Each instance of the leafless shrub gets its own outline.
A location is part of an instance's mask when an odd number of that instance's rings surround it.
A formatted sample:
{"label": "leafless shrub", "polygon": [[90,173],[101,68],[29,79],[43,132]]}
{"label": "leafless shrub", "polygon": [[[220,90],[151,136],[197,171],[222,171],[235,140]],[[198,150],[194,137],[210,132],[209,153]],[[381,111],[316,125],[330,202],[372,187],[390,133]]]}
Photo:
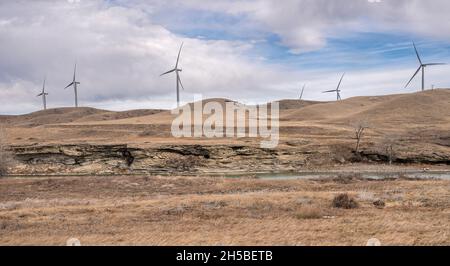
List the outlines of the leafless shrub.
{"label": "leafless shrub", "polygon": [[387,135],[383,138],[382,143],[382,147],[383,151],[386,155],[387,160],[390,165],[396,160],[398,146],[399,140],[400,142],[400,137],[395,135]]}
{"label": "leafless shrub", "polygon": [[354,209],[359,207],[359,205],[356,201],[356,200],[352,198],[347,194],[338,194],[333,200],[332,205],[334,208],[349,209]]}
{"label": "leafless shrub", "polygon": [[366,129],[370,128],[369,123],[368,124],[367,120],[359,120],[355,122],[354,122],[351,124],[355,131],[355,136],[356,142],[355,153],[358,154],[359,154],[361,142],[362,139],[365,131]]}

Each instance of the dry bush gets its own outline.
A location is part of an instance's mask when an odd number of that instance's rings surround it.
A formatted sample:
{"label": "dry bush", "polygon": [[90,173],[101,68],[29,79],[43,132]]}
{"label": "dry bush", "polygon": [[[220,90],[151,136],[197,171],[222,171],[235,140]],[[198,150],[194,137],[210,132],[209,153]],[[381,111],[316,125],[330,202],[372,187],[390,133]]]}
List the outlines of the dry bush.
{"label": "dry bush", "polygon": [[374,201],[373,204],[376,208],[381,209],[382,209],[386,206],[385,202],[381,200],[376,200],[378,201]]}
{"label": "dry bush", "polygon": [[300,211],[296,213],[295,217],[298,219],[322,219],[326,214],[323,209],[317,206],[305,206],[301,208]]}
{"label": "dry bush", "polygon": [[352,198],[347,194],[338,194],[333,200],[332,205],[334,208],[349,209],[354,209],[359,207],[359,205],[356,201],[356,200]]}
{"label": "dry bush", "polygon": [[401,137],[398,135],[386,135],[382,140],[381,144],[382,152],[381,150],[382,155],[384,153],[386,157],[386,161],[391,165],[396,161],[398,152],[397,151],[400,145],[401,141]]}

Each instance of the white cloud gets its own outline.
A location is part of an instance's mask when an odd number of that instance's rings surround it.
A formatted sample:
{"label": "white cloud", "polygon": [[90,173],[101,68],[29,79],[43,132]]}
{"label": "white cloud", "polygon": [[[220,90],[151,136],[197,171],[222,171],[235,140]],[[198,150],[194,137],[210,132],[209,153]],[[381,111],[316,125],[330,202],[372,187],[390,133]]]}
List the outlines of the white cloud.
{"label": "white cloud", "polygon": [[[73,65],[77,60],[81,104],[95,107],[120,110],[126,109],[171,107],[175,97],[175,81],[173,76],[159,77],[159,74],[171,68],[174,64],[180,43],[185,42],[181,63],[183,70],[182,77],[186,90],[182,94],[182,100],[192,100],[194,94],[200,93],[208,97],[225,97],[243,101],[259,102],[296,96],[300,83],[307,82],[309,88],[305,96],[311,99],[328,99],[320,91],[335,86],[340,73],[323,72],[312,69],[291,69],[285,66],[272,64],[264,59],[264,55],[250,55],[251,49],[261,41],[252,40],[248,42],[189,38],[176,35],[154,21],[155,13],[166,11],[167,1],[127,1],[114,5],[100,0],[68,2],[47,0],[31,1],[18,0],[0,2],[0,113],[22,113],[40,109],[41,100],[35,96],[41,88],[44,75],[48,78],[47,87],[50,94],[48,100],[49,107],[73,106],[73,94],[71,90],[62,90],[72,78]],[[336,28],[345,28],[347,32],[366,29],[358,23],[360,18],[367,15],[369,19],[379,18],[382,24],[370,27],[394,29],[412,20],[418,8],[425,8],[426,12],[418,17],[416,25],[423,20],[430,20],[424,25],[414,27],[416,32],[433,35],[438,31],[449,34],[448,20],[442,21],[440,28],[436,26],[448,3],[437,0],[444,8],[431,7],[412,0],[410,6],[404,1],[386,1],[374,5],[389,3],[387,7],[377,7],[379,11],[368,11],[367,4],[357,0],[345,1],[347,6],[342,8],[342,1],[324,0],[279,2],[258,0],[252,1],[209,1],[188,0],[181,2],[174,1],[169,5],[178,5],[248,17],[253,28],[255,22],[267,30],[280,35],[283,43],[295,52],[317,49],[325,44]],[[401,91],[402,87],[414,70],[414,66],[404,69],[394,66],[390,69],[374,69],[348,75],[343,96],[369,95]],[[446,82],[436,86],[449,86],[450,81],[445,72],[448,68],[430,68],[426,78]],[[388,10],[394,7],[409,7],[403,12]],[[390,19],[390,15],[399,15],[396,20]]]}
{"label": "white cloud", "polygon": [[[0,112],[12,110],[12,107],[5,107],[11,99],[18,102],[36,102],[36,109],[39,105],[39,100],[33,98],[40,88],[44,75],[48,76],[49,106],[72,105],[72,91],[62,89],[72,79],[73,63],[78,62],[78,76],[81,83],[80,90],[80,101],[93,103],[114,100],[157,101],[174,97],[174,77],[158,75],[174,66],[180,42],[185,42],[181,63],[181,67],[186,66],[182,76],[187,93],[204,93],[214,90],[229,96],[247,89],[258,87],[263,92],[265,84],[269,84],[273,71],[261,65],[252,65],[244,54],[252,45],[239,42],[202,40],[182,38],[173,34],[161,26],[153,24],[145,13],[138,9],[105,5],[101,1],[80,2],[75,5],[68,3],[40,2],[27,5],[10,3],[3,3],[2,10],[14,10],[14,12],[1,13],[3,20],[14,21],[6,26],[0,26],[0,42],[2,43],[0,68],[2,73],[0,79]],[[255,78],[255,73],[262,74]],[[23,84],[20,80],[28,81]]]}
{"label": "white cloud", "polygon": [[450,2],[446,0],[386,0],[382,1],[354,0],[262,0],[247,1],[243,0],[217,0],[213,1],[195,0],[185,0],[177,2],[195,8],[224,12],[235,15],[245,15],[250,20],[258,22],[261,28],[279,35],[283,44],[291,48],[292,53],[300,53],[323,48],[329,38],[343,37],[356,31],[397,32],[427,36],[443,40],[450,41],[450,21],[448,17],[450,10]]}

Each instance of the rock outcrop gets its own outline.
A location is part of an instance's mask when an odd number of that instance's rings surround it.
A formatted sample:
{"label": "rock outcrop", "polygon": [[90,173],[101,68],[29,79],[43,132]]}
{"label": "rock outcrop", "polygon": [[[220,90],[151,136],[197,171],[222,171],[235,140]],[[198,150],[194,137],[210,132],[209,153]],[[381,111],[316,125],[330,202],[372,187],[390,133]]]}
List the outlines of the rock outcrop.
{"label": "rock outcrop", "polygon": [[[182,174],[259,172],[296,171],[332,164],[344,164],[352,161],[350,148],[345,156],[341,155],[344,149],[339,149],[341,153],[338,157],[331,149],[326,150],[313,147],[287,146],[273,150],[251,146],[235,145],[214,145],[210,146],[190,145],[165,145],[148,148],[135,147],[126,145],[110,145],[76,144],[71,145],[44,145],[12,146],[10,149],[17,163],[9,174],[137,174],[154,173]],[[398,152],[395,156],[393,163],[403,163],[450,164],[450,154],[442,150],[432,149],[428,152],[424,151],[420,153],[406,152]],[[388,157],[385,153],[368,149],[361,152],[360,156],[365,162],[384,163],[388,162]]]}
{"label": "rock outcrop", "polygon": [[[112,174],[135,173],[196,173],[207,172],[212,173],[216,172],[245,171],[272,171],[280,168],[279,151],[261,149],[253,147],[235,146],[168,145],[155,148],[146,148],[130,147],[126,145],[100,145],[80,144],[78,145],[57,145],[15,146],[10,148],[15,155],[17,166],[13,169],[12,174],[66,174],[70,173],[77,174]],[[284,165],[283,169],[293,170],[291,166]],[[288,165],[295,165],[295,163],[288,161]],[[301,157],[294,160],[302,160]]]}

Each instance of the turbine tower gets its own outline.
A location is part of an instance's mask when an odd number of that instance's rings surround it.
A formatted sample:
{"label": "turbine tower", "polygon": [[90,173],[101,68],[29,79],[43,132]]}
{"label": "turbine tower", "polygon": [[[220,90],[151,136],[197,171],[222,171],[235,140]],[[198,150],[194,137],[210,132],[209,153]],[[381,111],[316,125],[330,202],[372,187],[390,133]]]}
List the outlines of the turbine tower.
{"label": "turbine tower", "polygon": [[323,93],[327,93],[336,92],[337,96],[337,101],[341,100],[342,99],[340,93],[341,92],[340,87],[343,79],[346,73],[344,73],[341,78],[336,89],[335,90],[331,90],[323,92]]}
{"label": "turbine tower", "polygon": [[43,87],[42,86],[42,91],[41,93],[37,95],[37,97],[41,97],[42,95],[43,103],[43,107],[45,111],[47,108],[46,100],[46,96],[49,94],[46,92],[45,91],[46,78],[44,78]]}
{"label": "turbine tower", "polygon": [[304,91],[306,86],[306,84],[305,84],[302,89],[301,92],[299,100],[302,100],[303,98]]}
{"label": "turbine tower", "polygon": [[72,86],[73,86],[74,90],[75,98],[75,107],[78,107],[78,95],[77,88],[79,84],[80,86],[80,82],[77,82],[76,79],[76,72],[77,64],[75,64],[74,70],[73,81],[63,89],[66,89]]}
{"label": "turbine tower", "polygon": [[446,64],[444,63],[423,63],[416,47],[415,43],[413,41],[413,44],[418,60],[420,64],[419,68],[417,70],[409,81],[406,85],[405,87],[406,89],[419,72],[420,71],[422,71],[422,91],[426,90],[425,89],[425,69],[427,66],[444,65]]}
{"label": "turbine tower", "polygon": [[179,72],[182,72],[182,69],[179,69],[178,67],[181,51],[184,43],[182,43],[180,48],[179,51],[176,63],[174,69],[173,69],[162,74],[159,76],[163,76],[173,72],[177,73],[176,74],[176,84],[177,102],[177,106],[179,109],[180,105],[180,96],[179,87],[181,86],[184,91],[184,87],[181,81],[180,75]]}

